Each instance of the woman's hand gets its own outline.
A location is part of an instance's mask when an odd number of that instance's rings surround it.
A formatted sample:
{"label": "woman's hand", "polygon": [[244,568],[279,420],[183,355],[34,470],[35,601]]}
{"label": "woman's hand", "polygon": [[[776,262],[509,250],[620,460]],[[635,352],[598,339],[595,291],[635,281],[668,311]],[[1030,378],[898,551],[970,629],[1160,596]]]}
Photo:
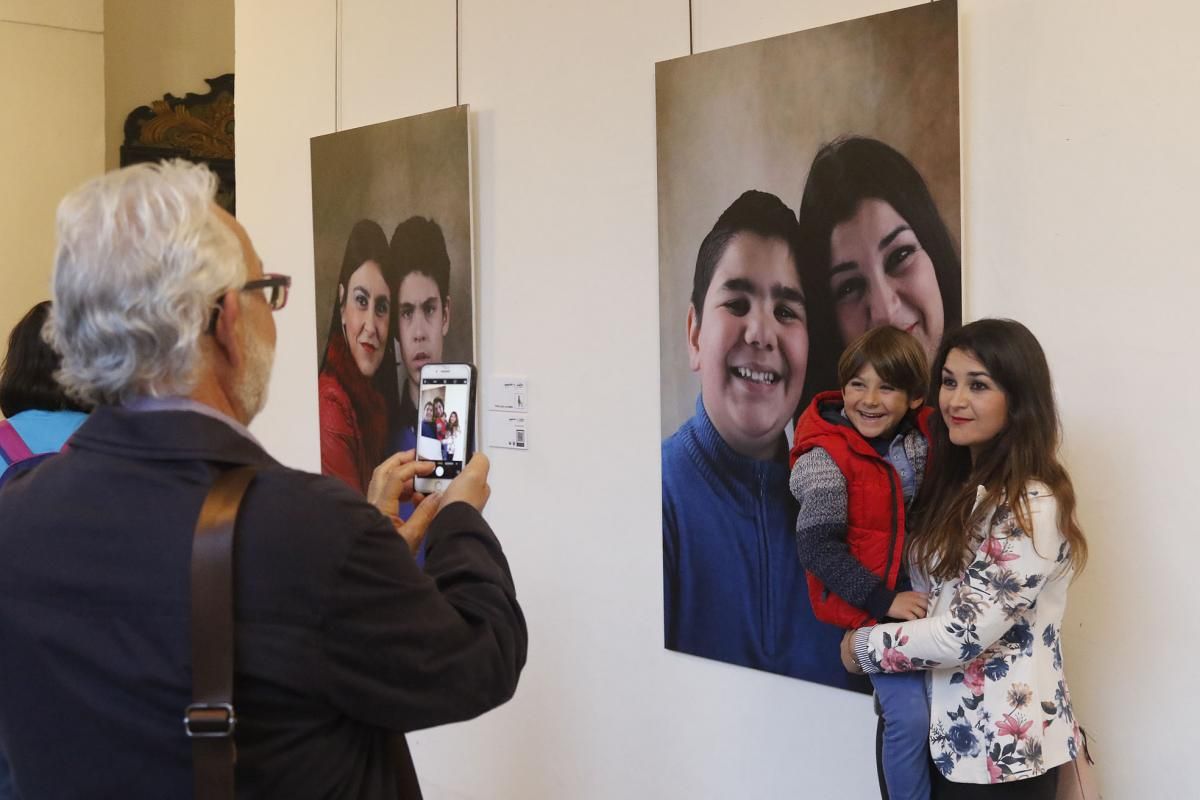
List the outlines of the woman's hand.
{"label": "woman's hand", "polygon": [[854,640],[856,629],[850,629],[845,634],[841,643],[840,652],[841,659],[844,667],[847,671],[853,674],[864,674],[862,669],[856,658],[854,648]]}

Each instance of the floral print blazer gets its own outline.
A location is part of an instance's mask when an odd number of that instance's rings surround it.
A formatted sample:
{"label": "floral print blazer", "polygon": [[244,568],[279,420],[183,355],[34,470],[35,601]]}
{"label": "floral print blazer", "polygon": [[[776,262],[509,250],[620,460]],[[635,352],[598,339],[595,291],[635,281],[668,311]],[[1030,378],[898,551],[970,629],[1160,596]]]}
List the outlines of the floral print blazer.
{"label": "floral print blazer", "polygon": [[[1007,502],[1001,504],[969,535],[965,573],[953,580],[933,582],[927,618],[858,629],[854,641],[856,657],[866,673],[930,670],[931,698],[930,748],[936,767],[950,780],[963,783],[1007,782],[1032,777],[1077,757],[1078,733],[1063,670],[1061,634],[1067,591],[1073,573],[1068,560],[1069,546],[1057,526],[1057,502],[1044,485],[1027,486],[1033,531],[1021,530]],[[976,505],[981,501],[985,489],[978,487]]]}

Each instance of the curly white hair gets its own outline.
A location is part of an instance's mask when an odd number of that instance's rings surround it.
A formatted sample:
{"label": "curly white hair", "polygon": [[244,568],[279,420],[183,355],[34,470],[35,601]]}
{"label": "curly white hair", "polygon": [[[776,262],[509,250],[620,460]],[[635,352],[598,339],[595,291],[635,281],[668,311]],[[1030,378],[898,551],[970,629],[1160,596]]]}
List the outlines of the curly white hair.
{"label": "curly white hair", "polygon": [[178,160],[127,167],[91,180],[61,200],[57,214],[57,246],[53,278],[53,308],[44,336],[63,357],[58,379],[70,395],[92,404],[117,404],[138,396],[187,395],[196,384],[200,343],[218,296],[245,283],[247,270],[242,248],[234,232],[213,211],[217,179],[206,167]]}

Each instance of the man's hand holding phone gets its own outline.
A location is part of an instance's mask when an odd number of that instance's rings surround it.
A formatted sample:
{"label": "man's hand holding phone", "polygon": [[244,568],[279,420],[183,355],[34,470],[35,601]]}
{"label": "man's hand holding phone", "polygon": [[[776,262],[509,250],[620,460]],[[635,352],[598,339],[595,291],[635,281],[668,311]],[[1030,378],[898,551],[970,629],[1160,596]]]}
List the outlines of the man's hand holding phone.
{"label": "man's hand holding phone", "polygon": [[[436,497],[428,498],[414,491],[413,484],[416,476],[429,476],[435,467],[432,462],[415,460],[415,450],[409,450],[396,453],[384,461],[374,470],[367,491],[367,500],[389,519],[409,546],[412,552],[416,553],[430,523],[440,507]],[[400,519],[397,512],[400,502],[411,502],[414,506],[414,512],[407,521]]]}
{"label": "man's hand holding phone", "polygon": [[[460,501],[466,502],[481,512],[490,497],[491,490],[487,480],[491,463],[483,453],[476,454],[443,493],[424,496],[414,491],[413,482],[417,476],[428,476],[434,471],[434,462],[415,460],[415,452],[410,450],[396,453],[380,464],[374,471],[367,492],[367,500],[389,519],[414,553],[418,550],[430,524],[442,505]],[[410,501],[414,504],[414,512],[407,521],[401,520],[397,514],[399,503]]]}
{"label": "man's hand holding phone", "polygon": [[491,491],[487,480],[490,469],[490,461],[484,453],[477,453],[470,460],[459,475],[453,479],[441,496],[440,501],[443,506],[460,501],[466,502],[481,512],[489,499]]}

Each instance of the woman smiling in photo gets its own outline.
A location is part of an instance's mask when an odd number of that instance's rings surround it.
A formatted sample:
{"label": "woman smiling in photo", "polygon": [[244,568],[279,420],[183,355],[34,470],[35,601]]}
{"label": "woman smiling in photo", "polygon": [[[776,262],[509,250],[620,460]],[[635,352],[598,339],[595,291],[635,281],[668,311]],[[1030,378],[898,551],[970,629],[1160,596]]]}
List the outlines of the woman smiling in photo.
{"label": "woman smiling in photo", "polygon": [[952,238],[922,177],[904,156],[879,140],[850,136],[830,142],[817,152],[807,178],[799,213],[802,270],[815,295],[810,304],[811,328],[837,341],[827,348],[830,359],[815,359],[811,367],[815,389],[833,388],[833,361],[844,346],[871,328],[887,324],[914,335],[932,359],[944,333],[961,323],[961,282],[959,258]]}

